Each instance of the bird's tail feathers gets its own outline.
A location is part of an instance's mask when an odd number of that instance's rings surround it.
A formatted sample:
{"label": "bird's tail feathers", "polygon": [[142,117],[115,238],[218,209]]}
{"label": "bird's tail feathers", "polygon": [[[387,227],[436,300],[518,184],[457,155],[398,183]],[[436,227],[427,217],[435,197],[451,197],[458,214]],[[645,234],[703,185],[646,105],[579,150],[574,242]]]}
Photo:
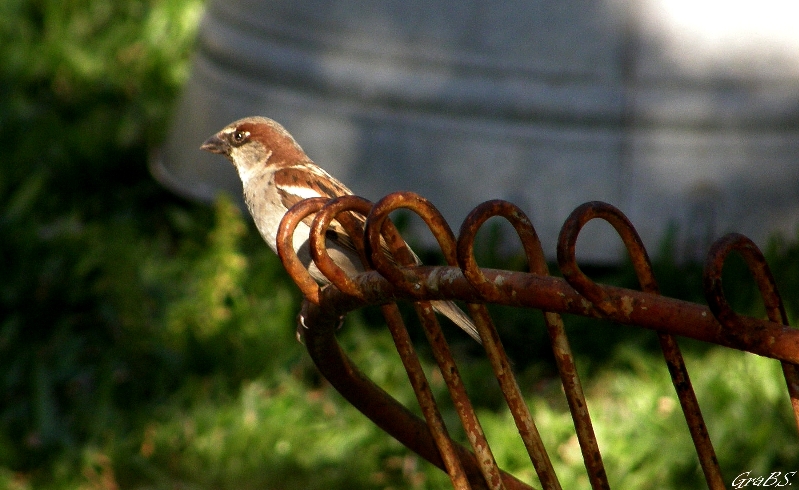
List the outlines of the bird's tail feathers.
{"label": "bird's tail feathers", "polygon": [[482,345],[482,341],[476,327],[469,316],[454,303],[451,301],[434,301],[432,304],[434,310],[450,319],[454,323],[463,330],[477,342]]}

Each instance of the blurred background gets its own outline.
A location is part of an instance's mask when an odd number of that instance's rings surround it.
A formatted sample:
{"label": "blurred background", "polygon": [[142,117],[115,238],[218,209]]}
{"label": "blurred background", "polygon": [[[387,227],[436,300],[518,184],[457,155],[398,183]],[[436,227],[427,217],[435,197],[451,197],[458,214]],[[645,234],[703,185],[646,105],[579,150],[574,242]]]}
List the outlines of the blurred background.
{"label": "blurred background", "polygon": [[[702,303],[700,258],[710,240],[729,229],[751,234],[766,251],[793,320],[798,309],[799,248],[796,235],[798,44],[790,22],[797,14],[792,2],[745,3],[704,1],[508,2],[480,5],[399,3],[159,0],[8,0],[0,4],[0,276],[0,486],[7,488],[348,488],[446,488],[447,478],[376,429],[321,380],[293,333],[301,297],[239,207],[239,187],[228,163],[196,149],[207,136],[238,116],[260,113],[282,121],[314,159],[369,199],[400,188],[421,192],[443,209],[454,228],[473,205],[490,198],[510,198],[530,214],[552,253],[556,230],[575,205],[599,198],[621,207],[645,236],[664,294]],[[703,479],[653,333],[566,317],[611,484],[615,488],[704,488]],[[796,470],[799,446],[779,363],[686,341],[681,343],[727,482],[746,471],[758,474]],[[496,308],[496,318],[564,488],[586,488],[588,484],[539,314]],[[472,397],[501,466],[534,485],[538,483],[495,387],[484,382],[490,370],[476,346],[453,330],[452,337]],[[369,309],[349,316],[339,339],[361,368],[399,400],[416,407],[404,374],[377,314]],[[597,229],[581,249],[600,281],[636,288],[635,279],[608,230]],[[727,293],[740,312],[761,316],[763,309],[741,263],[725,269]],[[481,236],[480,264],[518,269],[524,265],[501,230]],[[433,390],[444,401],[446,388],[432,375]],[[409,240],[423,246],[426,238],[409,233]]]}
{"label": "blurred background", "polygon": [[[799,12],[792,2],[772,0],[755,6],[748,2],[645,0],[460,2],[456,1],[414,2],[343,0],[331,2],[234,1],[210,2],[200,30],[192,71],[161,154],[152,161],[155,174],[171,188],[208,201],[220,188],[241,194],[235,172],[212,155],[197,155],[193,145],[235,119],[257,113],[281,121],[315,160],[366,198],[375,199],[395,190],[414,190],[433,200],[456,227],[475,205],[490,198],[510,199],[531,215],[547,252],[553,255],[560,225],[575,207],[589,200],[609,201],[629,214],[649,248],[658,245],[671,225],[678,230],[677,243],[681,254],[698,259],[712,240],[733,229],[763,244],[773,232],[792,232],[799,223],[799,38],[791,21]],[[596,262],[617,262],[621,255],[618,241],[592,230],[583,258]]]}

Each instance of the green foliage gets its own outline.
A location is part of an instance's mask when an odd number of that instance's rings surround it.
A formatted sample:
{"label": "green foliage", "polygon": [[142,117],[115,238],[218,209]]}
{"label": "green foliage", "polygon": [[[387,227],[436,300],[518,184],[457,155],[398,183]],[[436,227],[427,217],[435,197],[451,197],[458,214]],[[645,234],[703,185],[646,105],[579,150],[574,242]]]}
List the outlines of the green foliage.
{"label": "green foliage", "polygon": [[[5,144],[0,175],[0,488],[444,488],[448,478],[375,428],[322,381],[294,336],[293,326],[301,298],[280,265],[230,199],[221,195],[212,208],[185,202],[156,186],[145,169],[148,152],[162,139],[172,103],[186,77],[189,55],[202,6],[201,0],[7,0],[0,3],[0,128]],[[569,317],[567,326],[583,377],[612,485],[616,488],[702,488],[702,480],[664,365],[657,355],[655,334]],[[698,348],[688,343],[689,368],[728,482],[738,473],[790,470],[799,458],[799,448],[778,363],[721,349]],[[588,487],[570,418],[555,375],[540,314],[496,307],[497,322],[565,488]],[[490,370],[472,342],[454,342],[465,379],[500,464],[530,483],[537,480],[490,375]],[[393,396],[415,409],[414,397],[390,339],[373,308],[349,317],[339,337],[343,346],[361,368]],[[678,263],[667,241],[654,264],[664,294],[701,302],[700,267]],[[799,240],[774,240],[768,255],[783,292],[799,291]],[[740,262],[725,269],[725,283],[738,311],[750,313],[763,310]],[[504,241],[497,225],[485,231],[477,256],[481,265],[521,269],[524,263],[509,251],[494,252]],[[456,418],[424,345],[420,345],[433,390],[442,402],[446,421]],[[598,280],[634,288],[635,277],[628,268],[591,271]],[[784,294],[793,319],[799,310],[795,294]]]}

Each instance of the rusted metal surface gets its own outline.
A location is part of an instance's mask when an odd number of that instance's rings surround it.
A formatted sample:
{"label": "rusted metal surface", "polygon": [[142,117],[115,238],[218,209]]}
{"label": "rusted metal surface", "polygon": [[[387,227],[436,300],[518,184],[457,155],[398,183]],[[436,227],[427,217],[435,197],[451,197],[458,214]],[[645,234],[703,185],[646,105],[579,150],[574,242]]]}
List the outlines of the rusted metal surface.
{"label": "rusted metal surface", "polygon": [[[526,255],[531,273],[541,275],[549,275],[543,250],[534,228],[528,217],[516,206],[508,202],[495,200],[484,203],[473,210],[462,224],[458,246],[458,262],[470,284],[477,289],[488,303],[500,295],[498,288],[483,275],[475,260],[473,248],[477,232],[488,219],[497,216],[504,218],[511,224],[519,237]],[[485,306],[479,303],[470,303],[469,307],[484,341],[484,346],[522,439],[542,484],[556,486],[557,479],[532,417],[513,374],[502,344]],[[576,428],[578,438],[591,485],[595,489],[609,488],[604,468],[585,400],[561,317],[557,313],[546,312],[545,319],[556,361]]]}
{"label": "rusted metal surface", "polygon": [[[596,317],[656,331],[709,488],[724,488],[718,463],[675,336],[688,337],[780,360],[799,427],[799,331],[788,326],[785,310],[762,254],[746,237],[731,234],[715,244],[709,254],[704,277],[709,307],[661,296],[647,254],[633,226],[621,212],[607,204],[595,202],[578,207],[564,225],[558,245],[558,263],[565,279],[551,277],[533,225],[518,207],[504,201],[489,201],[475,208],[462,225],[457,239],[438,211],[426,199],[411,193],[393,193],[374,204],[352,195],[327,202],[317,199],[300,202],[284,217],[278,236],[280,258],[306,297],[298,324],[308,351],[321,372],[342,395],[389,434],[449,474],[453,488],[531,488],[498,468],[481,426],[465,390],[461,376],[430,305],[430,301],[459,299],[465,301],[528,454],[544,489],[561,488],[529,408],[525,402],[486,305],[490,303],[542,310],[592,489],[610,488],[580,382],[560,313]],[[418,418],[373,383],[354,366],[335,340],[335,332],[344,314],[367,305],[380,305],[425,419]],[[576,262],[575,247],[581,228],[592,219],[604,219],[614,227],[628,251],[642,289],[638,291],[598,284],[583,274]],[[400,300],[413,302],[470,444],[470,451],[451,439],[395,303]],[[514,227],[528,260],[529,273],[480,268],[474,257],[474,240],[481,227],[492,217],[502,217]],[[752,272],[766,306],[768,321],[737,315],[725,301],[720,274],[729,252],[741,254]],[[424,220],[440,246],[448,266],[418,266],[388,216],[399,208],[411,210]],[[360,252],[366,272],[350,277],[334,263],[325,250],[325,235],[334,219],[347,230]],[[297,223],[311,222],[310,248],[314,263],[333,284],[320,289],[293,250],[292,239]]]}
{"label": "rusted metal surface", "polygon": [[[580,231],[585,224],[593,219],[602,219],[612,225],[621,238],[628,252],[642,290],[653,295],[659,295],[659,289],[652,270],[651,262],[640,238],[630,221],[616,208],[603,202],[591,202],[578,207],[569,217],[563,227],[558,245],[558,263],[567,281],[581,294],[600,307],[601,311],[606,314],[613,311],[614,306],[603,293],[578,267],[575,254],[576,242]],[[667,333],[658,332],[659,342],[685,417],[709,488],[713,490],[724,490],[725,486],[714,450],[680,350],[675,337]]]}
{"label": "rusted metal surface", "polygon": [[[469,488],[468,478],[454,444],[449,435],[407,331],[404,327],[396,304],[387,304],[382,306],[382,311],[413,388],[433,440],[438,450],[442,467],[447,471],[454,488]],[[372,209],[372,203],[356,196],[344,196],[330,201],[328,205],[318,211],[312,222],[310,250],[312,258],[322,272],[343,292],[357,298],[361,297],[360,289],[354,284],[342,269],[337,266],[326,251],[325,242],[326,232],[334,219],[342,224],[352,238],[356,247],[361,253],[361,258],[365,269],[370,268],[363,244],[363,224],[353,213],[359,213],[363,218]],[[294,227],[288,227],[281,237],[293,236]],[[300,219],[305,217],[306,209],[300,208],[297,215]],[[406,264],[413,264],[412,258],[406,254]],[[287,219],[287,223],[293,223],[297,220]],[[398,239],[398,234],[394,232],[392,236]],[[291,265],[298,262],[291,259]],[[287,253],[293,255],[293,250]]]}
{"label": "rusted metal surface", "polygon": [[[478,461],[485,480],[489,488],[496,489],[505,488],[497,465],[482,428],[473,409],[457,367],[429,302],[423,301],[414,304],[429,342],[433,348],[433,354],[448,388],[456,410]],[[452,265],[456,265],[455,237],[441,214],[425,198],[409,193],[398,193],[387,196],[375,204],[368,216],[367,224],[370,258],[379,272],[397,278],[402,277],[401,268],[394,262],[387,260],[381,249],[382,231],[390,213],[401,208],[408,209],[416,213],[427,223],[441,247],[446,260]],[[392,235],[390,246],[396,255],[404,247],[397,243],[396,235]],[[403,284],[412,285],[406,280],[402,280]],[[402,261],[407,263],[408,258],[403,256]]]}
{"label": "rusted metal surface", "polygon": [[[723,265],[730,252],[736,252],[743,257],[760,291],[769,320],[788,326],[788,319],[782,299],[777,289],[774,279],[762,253],[752,241],[743,235],[732,233],[715,242],[708,255],[704,275],[705,289],[709,306],[725,329],[730,335],[744,337],[747,342],[757,342],[770,337],[763,337],[756,325],[751,331],[752,326],[746,319],[736,314],[728,304],[724,295],[721,276]],[[798,429],[799,427],[799,366],[790,362],[782,361],[782,367]]]}

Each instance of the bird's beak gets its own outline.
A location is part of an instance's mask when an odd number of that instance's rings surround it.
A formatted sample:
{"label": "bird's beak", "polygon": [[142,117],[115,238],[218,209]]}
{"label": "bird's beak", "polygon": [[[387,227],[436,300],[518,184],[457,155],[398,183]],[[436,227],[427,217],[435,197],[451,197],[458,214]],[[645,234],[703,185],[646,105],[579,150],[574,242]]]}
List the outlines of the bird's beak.
{"label": "bird's beak", "polygon": [[229,145],[222,139],[217,134],[207,139],[201,146],[200,149],[206,151],[217,154],[226,155],[229,153]]}

